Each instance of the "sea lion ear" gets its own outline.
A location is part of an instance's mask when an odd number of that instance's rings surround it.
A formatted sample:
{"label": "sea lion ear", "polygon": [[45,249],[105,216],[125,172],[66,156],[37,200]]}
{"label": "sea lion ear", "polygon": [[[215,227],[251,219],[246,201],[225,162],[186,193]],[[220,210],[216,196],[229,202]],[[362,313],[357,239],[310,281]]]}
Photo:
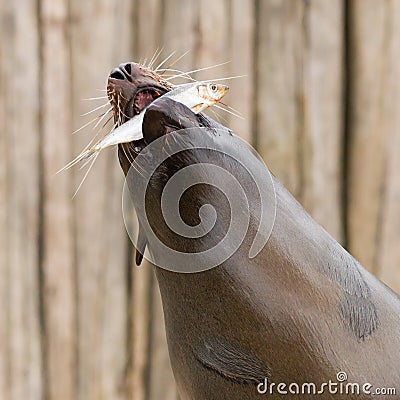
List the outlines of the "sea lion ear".
{"label": "sea lion ear", "polygon": [[167,97],[161,97],[149,105],[143,118],[142,129],[144,139],[147,145],[148,144],[160,137],[165,135],[173,131],[200,126],[197,116],[186,106]]}

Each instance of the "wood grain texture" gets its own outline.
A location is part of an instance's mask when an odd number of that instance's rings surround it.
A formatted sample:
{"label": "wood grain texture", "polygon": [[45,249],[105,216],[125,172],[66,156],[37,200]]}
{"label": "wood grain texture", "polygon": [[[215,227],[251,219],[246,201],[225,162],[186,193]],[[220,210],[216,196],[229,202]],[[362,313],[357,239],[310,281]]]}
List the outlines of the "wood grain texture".
{"label": "wood grain texture", "polygon": [[[7,92],[3,84],[9,69],[2,61],[0,64],[0,256],[0,303],[3,307],[3,311],[0,315],[0,397],[10,399],[10,393],[9,373],[10,357],[8,320],[9,310],[9,292],[8,288],[9,284],[8,249],[7,217],[8,201],[8,161],[7,152],[8,135],[6,130],[7,100],[6,96]],[[5,41],[0,38],[0,59],[4,59],[7,50]],[[3,21],[7,13],[4,6],[4,2],[0,0],[0,12]],[[5,33],[7,32],[6,25],[2,23],[0,26],[1,38],[6,37]]]}
{"label": "wood grain texture", "polygon": [[258,84],[255,111],[258,149],[272,171],[295,195],[303,204],[308,211],[340,241],[342,237],[341,208],[341,177],[342,107],[343,3],[327,1],[294,2],[282,0],[259,2],[258,14],[257,51],[257,80]]}
{"label": "wood grain texture", "polygon": [[301,106],[302,96],[302,57],[303,39],[302,20],[304,9],[303,2],[293,2],[285,0],[259,2],[256,10],[257,26],[257,63],[256,68],[257,80],[255,112],[257,138],[256,142],[258,150],[265,159],[272,172],[298,197],[302,194],[301,185],[301,173],[299,139],[302,121]]}
{"label": "wood grain texture", "polygon": [[229,116],[229,122],[228,126],[239,136],[249,142],[254,143],[255,136],[253,118],[253,106],[255,98],[254,69],[253,65],[255,49],[255,23],[254,19],[255,13],[255,3],[250,1],[232,0],[229,4],[229,12],[227,20],[227,27],[228,31],[227,40],[229,52],[228,59],[229,63],[226,69],[227,76],[240,76],[240,78],[234,79],[227,81],[230,87],[230,91],[226,99],[226,103],[238,111],[243,118],[239,118],[228,114]]}
{"label": "wood grain texture", "polygon": [[385,276],[386,281],[390,282],[391,271],[399,266],[394,266],[399,256],[393,241],[398,242],[398,232],[392,219],[398,215],[398,211],[395,198],[399,180],[393,177],[393,168],[398,162],[398,156],[391,150],[397,141],[398,113],[394,110],[399,99],[398,85],[399,69],[396,60],[398,55],[399,39],[397,25],[399,21],[397,2],[353,1],[351,11],[351,88],[350,153],[348,221],[349,250],[365,265],[374,272]]}
{"label": "wood grain texture", "polygon": [[174,382],[172,372],[167,346],[164,321],[164,316],[162,308],[160,292],[154,276],[153,278],[154,282],[153,286],[152,297],[151,329],[149,333],[151,334],[151,342],[149,366],[150,370],[148,386],[149,388],[149,399],[154,400],[160,399],[171,400],[177,400],[177,391],[175,386],[170,383]]}
{"label": "wood grain texture", "polygon": [[[128,381],[130,398],[134,399],[143,400],[147,398],[149,389],[149,367],[149,352],[151,340],[149,329],[151,325],[151,317],[152,293],[154,281],[152,278],[153,273],[150,265],[146,261],[141,267],[137,268],[134,263],[133,255],[131,260],[132,276],[131,322],[129,354],[130,357]],[[159,373],[165,374],[164,369]]]}
{"label": "wood grain texture", "polygon": [[0,5],[1,11],[1,101],[1,115],[2,154],[1,168],[6,171],[6,176],[3,171],[0,200],[2,210],[1,215],[1,232],[0,283],[2,312],[0,334],[0,371],[3,376],[0,380],[0,398],[15,400],[27,398],[38,400],[42,399],[44,383],[42,373],[42,355],[39,304],[39,236],[40,178],[39,84],[39,34],[35,4],[29,1],[17,2],[2,1]]}
{"label": "wood grain texture", "polygon": [[302,170],[301,185],[301,199],[303,205],[313,216],[322,225],[339,241],[343,241],[342,200],[342,186],[343,114],[342,100],[344,95],[343,78],[343,55],[344,9],[342,1],[318,0],[311,0],[303,11],[303,33],[304,37],[303,60],[303,78],[300,108],[303,115],[300,137],[301,166]]}
{"label": "wood grain texture", "polygon": [[400,240],[400,181],[399,177],[400,165],[400,158],[399,154],[400,144],[400,114],[398,111],[398,105],[400,101],[400,70],[398,62],[400,58],[400,3],[392,1],[390,4],[391,32],[391,38],[388,47],[388,73],[390,81],[390,86],[388,90],[386,102],[386,117],[388,133],[385,181],[384,179],[385,191],[381,205],[382,210],[380,238],[378,243],[379,247],[379,253],[378,260],[379,270],[378,274],[382,280],[393,288],[396,292],[400,292],[400,275],[399,271],[400,259],[400,250],[398,244]]}
{"label": "wood grain texture", "polygon": [[77,398],[75,366],[77,361],[76,348],[77,335],[76,316],[76,287],[73,244],[73,216],[72,189],[70,175],[65,173],[55,176],[55,172],[61,167],[60,160],[71,158],[71,111],[70,88],[71,73],[69,59],[68,28],[68,3],[63,0],[51,1],[45,0],[41,2],[40,16],[42,35],[42,126],[42,157],[43,189],[42,235],[43,245],[42,249],[44,334],[44,354],[46,386],[46,394],[49,399],[70,399]]}

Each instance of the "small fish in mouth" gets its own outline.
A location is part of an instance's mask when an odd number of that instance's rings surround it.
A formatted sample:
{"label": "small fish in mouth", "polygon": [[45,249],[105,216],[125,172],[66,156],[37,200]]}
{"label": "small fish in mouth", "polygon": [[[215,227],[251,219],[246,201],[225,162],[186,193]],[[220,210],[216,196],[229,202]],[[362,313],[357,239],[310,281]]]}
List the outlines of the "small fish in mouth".
{"label": "small fish in mouth", "polygon": [[[94,157],[98,155],[101,150],[113,145],[139,140],[143,138],[142,129],[143,118],[146,110],[149,104],[156,102],[158,98],[165,96],[188,107],[196,114],[218,102],[222,99],[229,90],[229,86],[209,81],[203,81],[184,84],[178,86],[172,90],[162,95],[158,94],[157,98],[152,102],[147,101],[146,95],[146,91],[140,92],[135,101],[135,107],[142,110],[126,122],[112,131],[99,142],[95,145],[83,152],[62,169],[66,169],[71,167],[81,161],[88,162]],[[140,107],[142,102],[147,105],[144,108]],[[153,97],[149,93],[148,96]]]}
{"label": "small fish in mouth", "polygon": [[[163,97],[168,97],[175,101],[183,104],[192,110],[196,114],[202,111],[208,107],[220,101],[229,90],[228,86],[211,82],[195,82],[181,85],[169,92],[163,95]],[[143,118],[148,105],[140,113],[115,129],[105,137],[95,146],[90,151],[99,151],[112,145],[139,140],[143,138],[142,127]],[[157,101],[160,95],[153,103]]]}

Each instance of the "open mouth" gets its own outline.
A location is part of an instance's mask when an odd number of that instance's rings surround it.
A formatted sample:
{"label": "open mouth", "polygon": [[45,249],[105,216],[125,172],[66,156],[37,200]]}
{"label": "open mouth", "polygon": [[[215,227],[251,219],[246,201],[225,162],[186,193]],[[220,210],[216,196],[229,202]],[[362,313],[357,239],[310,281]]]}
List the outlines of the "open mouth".
{"label": "open mouth", "polygon": [[166,92],[165,89],[156,88],[152,87],[146,87],[141,89],[138,89],[135,95],[131,101],[132,105],[132,116],[137,115],[146,107],[157,98]]}
{"label": "open mouth", "polygon": [[130,87],[121,87],[117,84],[111,83],[108,88],[108,96],[113,110],[114,118],[114,122],[118,127],[144,110],[149,104],[168,91],[168,89],[157,86],[148,86],[140,87],[135,89],[130,83]]}

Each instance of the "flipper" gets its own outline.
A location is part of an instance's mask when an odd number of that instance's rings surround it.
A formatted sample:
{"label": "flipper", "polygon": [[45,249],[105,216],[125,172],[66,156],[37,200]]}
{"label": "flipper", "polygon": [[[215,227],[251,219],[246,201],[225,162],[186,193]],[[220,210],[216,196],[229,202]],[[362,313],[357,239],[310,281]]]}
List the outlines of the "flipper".
{"label": "flipper", "polygon": [[141,264],[147,244],[147,238],[141,225],[139,223],[139,232],[138,236],[137,245],[135,253],[135,260],[137,267]]}

